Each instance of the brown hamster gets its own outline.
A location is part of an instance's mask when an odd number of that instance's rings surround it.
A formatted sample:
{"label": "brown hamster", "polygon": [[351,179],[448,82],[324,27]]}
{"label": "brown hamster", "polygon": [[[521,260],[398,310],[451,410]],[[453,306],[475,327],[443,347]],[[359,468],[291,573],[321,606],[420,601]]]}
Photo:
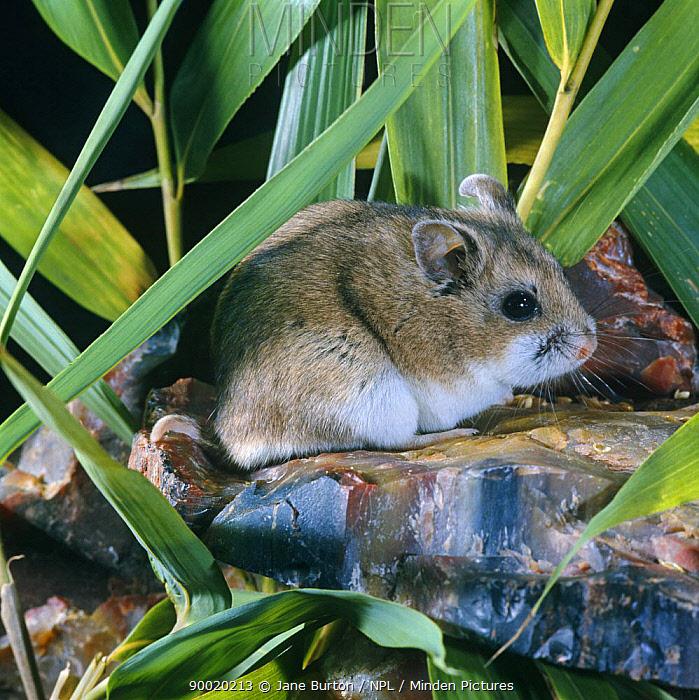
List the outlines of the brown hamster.
{"label": "brown hamster", "polygon": [[596,348],[594,322],[576,300],[557,261],[525,230],[516,213],[513,200],[496,179],[475,174],[462,182],[460,192],[478,198],[481,207],[457,210],[337,201],[313,205],[296,214],[234,269],[218,302],[211,334],[219,395],[214,422],[217,436],[235,467],[250,469],[304,455],[361,448],[398,449],[413,445],[417,434],[444,430],[510,396],[514,387],[528,387],[562,375],[582,364]]}

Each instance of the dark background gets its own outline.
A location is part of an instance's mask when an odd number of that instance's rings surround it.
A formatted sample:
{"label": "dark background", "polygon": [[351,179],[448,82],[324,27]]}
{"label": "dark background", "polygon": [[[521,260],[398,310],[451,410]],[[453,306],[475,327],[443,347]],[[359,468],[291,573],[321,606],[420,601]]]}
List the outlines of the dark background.
{"label": "dark background", "polygon": [[[3,6],[3,21],[0,25],[0,107],[68,167],[72,165],[113,86],[113,82],[65,46],[44,23],[30,0],[6,0]],[[132,105],[88,178],[89,186],[153,168],[156,160],[150,123],[137,106]],[[100,194],[105,203],[140,243],[161,272],[166,269],[167,260],[159,189]],[[185,245],[191,247],[258,186],[261,182],[238,182],[233,183],[189,185],[186,191],[184,215]],[[31,285],[31,293],[82,350],[107,327],[108,323],[82,308],[38,275]],[[274,71],[235,117],[233,125],[223,136],[222,143],[243,139],[274,128],[281,93],[282,71]],[[616,0],[600,42],[613,55],[617,54],[660,4],[660,0]],[[204,0],[186,0],[181,8],[165,41],[166,72],[173,75],[198,24],[211,4]],[[501,50],[500,54],[503,92],[511,94],[527,93],[528,89]],[[19,398],[2,374],[0,378],[0,420],[19,405]],[[15,275],[19,274],[23,260],[0,239],[0,257]],[[23,362],[45,381],[46,376],[25,354],[13,348]],[[142,28],[145,21],[143,1],[135,0],[132,4]],[[359,173],[358,196],[365,196],[369,173]],[[367,82],[376,75],[374,63],[371,55],[367,69]]]}

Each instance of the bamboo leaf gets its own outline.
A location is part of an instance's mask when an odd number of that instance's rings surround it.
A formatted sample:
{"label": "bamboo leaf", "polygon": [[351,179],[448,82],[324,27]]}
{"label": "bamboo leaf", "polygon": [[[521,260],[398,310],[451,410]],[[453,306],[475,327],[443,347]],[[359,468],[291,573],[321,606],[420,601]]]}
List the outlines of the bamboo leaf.
{"label": "bamboo leaf", "polygon": [[126,637],[109,656],[109,662],[121,662],[132,656],[143,648],[168,634],[177,623],[176,611],[170,598],[164,598],[149,609],[137,624]]}
{"label": "bamboo leaf", "polygon": [[368,201],[379,201],[395,203],[396,199],[392,178],[388,148],[387,136],[384,131],[378,153],[367,198]]}
{"label": "bamboo leaf", "polygon": [[[287,74],[267,174],[270,178],[295,157],[349,107],[360,96],[364,69],[364,48],[366,39],[367,7],[365,3],[359,4],[350,0],[323,0],[295,43],[291,66]],[[351,162],[342,169],[336,179],[317,194],[317,201],[354,197],[355,164]]]}
{"label": "bamboo leaf", "polygon": [[173,127],[175,148],[181,180],[187,177],[196,177],[201,173],[212,150],[230,120],[291,45],[318,4],[319,0],[296,0],[285,2],[274,0],[215,0],[197,33],[174,80],[171,96],[171,122]]}
{"label": "bamboo leaf", "polygon": [[[271,153],[274,132],[270,131],[213,149],[204,171],[197,179],[187,178],[186,183],[228,182],[264,180],[266,176],[266,164]],[[502,101],[507,163],[532,164],[546,126],[546,115],[535,98],[527,95],[502,95]],[[161,187],[159,169],[152,169],[116,180],[92,186],[92,191],[97,193]],[[368,143],[355,157],[356,170],[373,170],[377,163],[382,144],[383,134]],[[378,201],[395,201],[389,199]]]}
{"label": "bamboo leaf", "polygon": [[[129,0],[86,0],[82,1],[52,0],[31,0],[44,20],[59,38],[74,51],[113,80],[117,80],[138,42],[138,30]],[[134,98],[145,111],[151,110],[150,99],[145,89],[140,85]]]}
{"label": "bamboo leaf", "polygon": [[643,683],[635,682],[623,677],[616,677],[611,680],[615,687],[619,700],[675,700],[675,696],[650,683]]}
{"label": "bamboo leaf", "polygon": [[506,184],[507,177],[494,14],[494,0],[476,0],[472,11],[447,47],[444,26],[434,22],[431,13],[435,2],[395,3],[388,0],[378,0],[376,5],[379,70],[387,77],[386,64],[393,54],[405,53],[404,47],[396,46],[405,27],[421,26],[425,34],[432,33],[438,36],[443,48],[441,60],[428,72],[419,53],[413,55],[413,73],[425,73],[420,87],[387,122],[386,127],[393,180],[398,202],[452,207],[467,201],[458,195],[458,184],[465,175],[475,172],[489,173]]}
{"label": "bamboo leaf", "polygon": [[534,97],[527,95],[504,95],[502,99],[503,115],[507,163],[531,165],[534,161],[545,130],[547,121],[546,114]]}
{"label": "bamboo leaf", "polygon": [[536,7],[549,55],[560,71],[562,79],[566,79],[570,74],[580,52],[589,22],[595,9],[595,0],[589,0],[553,0],[535,0]]}
{"label": "bamboo leaf", "polygon": [[423,614],[404,606],[350,591],[329,591],[317,589],[300,589],[282,592],[239,607],[221,612],[161,639],[129,659],[112,673],[109,683],[109,700],[136,698],[188,698],[196,696],[196,691],[187,691],[190,679],[218,679],[235,666],[238,676],[243,675],[250,658],[262,645],[303,623],[336,619],[345,619],[377,644],[394,648],[413,648],[425,651],[437,667],[445,669],[445,651],[439,627]]}
{"label": "bamboo leaf", "polygon": [[621,217],[663,274],[696,325],[699,326],[699,209],[695,206],[687,206],[688,202],[699,203],[699,155],[686,143],[681,141],[674,148],[655,172],[623,210]]}
{"label": "bamboo leaf", "polygon": [[598,535],[626,521],[649,516],[699,499],[699,413],[690,419],[659,447],[630,477],[612,499],[610,503],[592,518],[571,549],[557,566],[548,579],[542,594],[533,607],[527,619],[513,639],[503,649],[511,643],[535,615],[544,599],[559,579],[566,567],[585,544]]}
{"label": "bamboo leaf", "polygon": [[548,54],[540,24],[538,20],[535,8],[529,0],[498,0],[498,19],[499,41],[510,59],[526,82],[534,95],[547,112],[551,112],[560,80],[560,73]]}
{"label": "bamboo leaf", "polygon": [[0,345],[5,343],[23,295],[26,291],[40,262],[82,186],[87,175],[104,148],[127,108],[133,95],[165,34],[182,0],[164,0],[148,26],[116,84],[97,120],[46,219],[28,257],[0,325]]}
{"label": "bamboo leaf", "polygon": [[[10,335],[49,375],[54,376],[67,366],[79,353],[78,349],[46,312],[27,293],[24,297]],[[130,445],[133,435],[133,420],[126,408],[113,391],[104,381],[100,380],[83,394],[81,399],[89,409],[103,420],[121,440]],[[16,280],[0,260],[0,313],[4,312],[12,292],[16,285]]]}
{"label": "bamboo leaf", "polygon": [[[49,384],[62,401],[68,400],[88,387],[133,349],[142,343],[199,294],[229,270],[245,255],[306,204],[354,157],[379,130],[389,114],[403,102],[415,87],[411,73],[412,57],[398,56],[392,64],[396,82],[389,89],[379,79],[322,134],[289,164],[255,192],[147,290],[112,326]],[[37,420],[25,405],[0,425],[0,455],[8,454],[37,427]],[[472,6],[472,0],[455,7],[447,0],[442,0],[432,13],[437,26],[445,26],[447,11],[451,12],[450,30],[457,31]],[[441,46],[435,37],[426,32],[423,45],[426,66],[437,59]],[[415,31],[405,49],[415,52],[420,46],[420,34]]]}
{"label": "bamboo leaf", "polygon": [[636,193],[678,140],[699,111],[699,56],[693,46],[693,26],[696,7],[693,0],[666,0],[575,110],[569,120],[526,224],[567,266],[577,262],[605,231],[613,219]]}
{"label": "bamboo leaf", "polygon": [[[155,270],[142,248],[96,196],[85,186],[77,190],[73,208],[61,223],[53,244],[39,264],[39,271],[61,290],[81,305],[100,316],[112,320],[125,310],[155,279]],[[49,210],[69,172],[36,141],[6,115],[0,111],[0,235],[24,257],[28,256]]]}
{"label": "bamboo leaf", "polygon": [[[696,201],[699,196],[699,171],[696,154],[680,140],[621,213],[621,217],[667,278],[673,289],[695,322],[699,319],[696,272],[699,268],[699,223],[695,208],[686,206],[686,201]],[[533,10],[521,0],[502,0],[500,11],[502,39],[517,67],[541,102],[550,110],[556,87],[556,68],[549,62],[542,60],[544,41]],[[597,50],[589,73],[599,76],[612,59],[601,50]],[[691,136],[690,129],[699,122],[696,118],[684,137]],[[505,114],[507,120],[507,102],[505,102]]]}
{"label": "bamboo leaf", "polygon": [[604,700],[620,700],[614,687],[604,676],[597,674],[572,672],[549,664],[537,664],[546,678],[552,693],[554,700],[587,700],[587,698],[604,698]]}
{"label": "bamboo leaf", "polygon": [[230,603],[230,594],[224,578],[210,552],[189,529],[174,509],[151,483],[139,473],[124,467],[111,459],[85,428],[71,415],[59,399],[49,390],[44,387],[5,351],[0,351],[0,361],[11,382],[43,422],[73,447],[84,469],[100,491],[126,523],[140,543],[148,553],[155,572],[164,583],[177,612],[179,626],[202,619],[228,607]]}
{"label": "bamboo leaf", "polygon": [[451,674],[437,667],[428,659],[429,680],[433,683],[438,683],[439,687],[433,691],[433,700],[480,700],[485,697],[491,700],[551,700],[533,662],[526,659],[519,659],[516,665],[509,659],[497,660],[488,666],[488,656],[473,648],[469,648],[462,642],[458,643],[454,640],[445,640],[447,665],[452,669]]}

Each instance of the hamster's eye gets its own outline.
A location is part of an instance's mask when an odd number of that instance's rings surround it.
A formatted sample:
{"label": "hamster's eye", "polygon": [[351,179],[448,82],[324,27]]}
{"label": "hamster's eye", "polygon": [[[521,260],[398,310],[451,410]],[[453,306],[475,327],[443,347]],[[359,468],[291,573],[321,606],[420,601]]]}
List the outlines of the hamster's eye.
{"label": "hamster's eye", "polygon": [[540,314],[541,310],[536,296],[530,292],[521,290],[509,294],[504,297],[501,308],[503,315],[509,319],[515,321],[527,321]]}

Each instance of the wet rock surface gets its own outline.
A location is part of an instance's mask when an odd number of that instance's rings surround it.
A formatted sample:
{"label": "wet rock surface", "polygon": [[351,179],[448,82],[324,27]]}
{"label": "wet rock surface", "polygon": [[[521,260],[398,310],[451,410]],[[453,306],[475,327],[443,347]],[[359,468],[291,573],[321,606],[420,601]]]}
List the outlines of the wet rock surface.
{"label": "wet rock surface", "polygon": [[699,391],[699,373],[696,369],[697,355],[694,332],[691,323],[671,309],[647,283],[634,264],[629,234],[620,223],[615,222],[582,261],[568,270],[567,274],[573,288],[583,305],[597,320],[600,347],[584,370],[586,377],[600,390],[608,393],[670,395],[674,392]]}
{"label": "wet rock surface", "polygon": [[[169,432],[152,444],[148,426],[139,434],[130,464],[149,464],[144,473],[157,475],[156,481],[181,513],[190,511],[193,490],[199,507],[194,523],[201,528],[203,539],[220,560],[289,584],[359,590],[414,606],[440,622],[451,634],[502,645],[516,632],[543,588],[545,577],[573,544],[591,517],[605,505],[627,477],[651,452],[696,412],[697,407],[641,412],[596,401],[548,406],[531,397],[512,406],[496,408],[476,420],[481,435],[447,440],[423,449],[401,453],[358,452],[320,455],[261,470],[243,477],[212,470],[214,457],[185,433]],[[514,650],[525,655],[575,667],[606,671],[688,687],[699,687],[699,672],[694,649],[699,642],[699,505],[693,504],[613,529],[583,548]],[[150,395],[150,415],[158,417],[174,411],[205,422],[213,405],[202,384],[182,380],[168,391]],[[192,473],[197,475],[193,488],[184,488]]]}

